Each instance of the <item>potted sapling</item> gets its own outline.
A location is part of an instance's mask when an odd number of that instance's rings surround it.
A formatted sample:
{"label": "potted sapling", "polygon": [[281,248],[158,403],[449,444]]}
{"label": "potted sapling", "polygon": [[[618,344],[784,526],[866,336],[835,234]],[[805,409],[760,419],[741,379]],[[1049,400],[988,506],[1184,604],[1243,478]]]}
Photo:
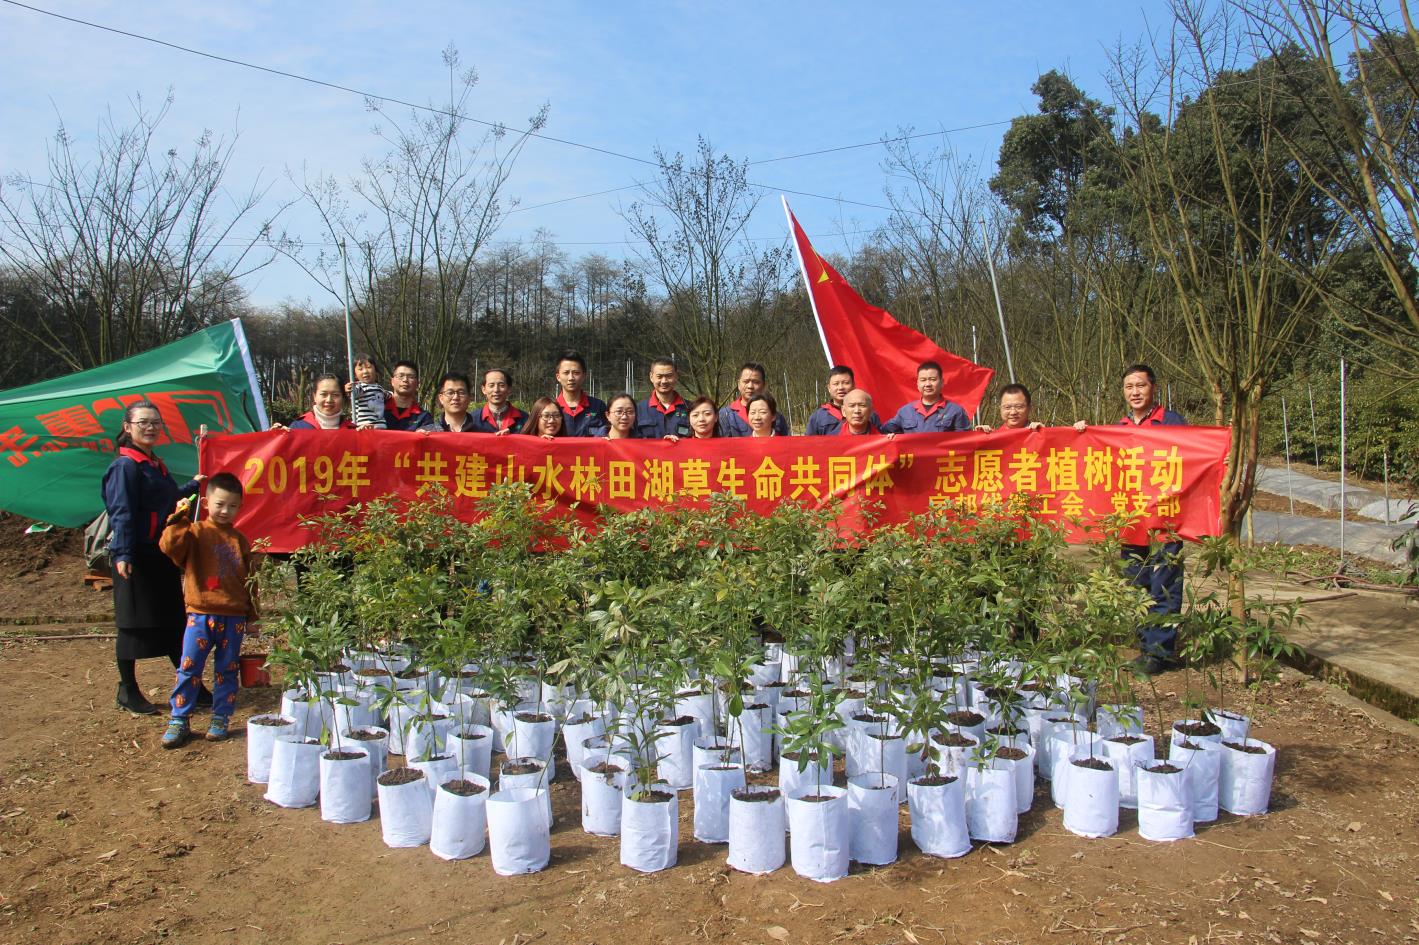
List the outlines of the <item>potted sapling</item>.
{"label": "potted sapling", "polygon": [[304,614],[288,615],[277,620],[276,635],[268,660],[270,664],[283,670],[286,682],[302,697],[295,704],[314,708],[302,712],[287,738],[278,738],[272,746],[271,766],[265,799],[280,806],[297,808],[313,806],[319,796],[323,730],[317,692],[316,673],[320,652],[316,640],[320,632]]}
{"label": "potted sapling", "polygon": [[[1250,716],[1234,716],[1241,721],[1241,737],[1224,737],[1219,775],[1219,806],[1230,813],[1242,816],[1264,815],[1268,810],[1276,760],[1276,749],[1265,741],[1250,738]],[[1257,689],[1274,675],[1278,660],[1298,654],[1301,649],[1283,639],[1282,630],[1289,629],[1298,619],[1298,600],[1285,605],[1255,605],[1249,613],[1243,635],[1244,675]]]}
{"label": "potted sapling", "polygon": [[[445,860],[465,859],[477,855],[485,846],[486,822],[486,802],[490,787],[490,780],[476,769],[489,763],[485,751],[491,744],[491,729],[464,722],[460,716],[446,734],[443,746],[456,765],[456,777],[441,780],[435,791],[431,822],[430,851]],[[439,633],[424,653],[430,668],[449,679],[474,657],[478,640],[470,625],[470,615],[459,610],[444,619]]]}
{"label": "potted sapling", "polygon": [[[785,718],[780,732],[784,746],[780,763],[780,774],[790,769],[796,771],[799,779],[794,788],[784,790],[790,842],[791,863],[795,873],[818,882],[831,882],[848,874],[851,835],[846,790],[832,784],[832,764],[836,749],[829,735],[844,725],[833,709],[832,694],[821,678],[815,678],[809,686],[806,701]],[[807,774],[812,780],[802,780]]]}
{"label": "potted sapling", "polygon": [[656,780],[658,757],[656,741],[661,737],[654,724],[670,706],[655,705],[656,694],[640,685],[658,667],[657,654],[662,641],[653,631],[667,627],[670,614],[660,606],[669,589],[664,582],[641,586],[621,579],[604,582],[589,600],[587,618],[592,628],[627,654],[628,668],[638,687],[637,703],[624,736],[631,752],[631,767],[622,801],[620,841],[620,862],[638,872],[654,872],[673,866],[677,860],[678,836],[678,796],[672,787]]}
{"label": "potted sapling", "polygon": [[[1152,841],[1169,841],[1189,838],[1194,835],[1191,792],[1184,770],[1167,759],[1150,759],[1136,769],[1139,836]],[[1166,744],[1169,737],[1169,728],[1163,712],[1161,696],[1157,688],[1156,679],[1135,668],[1136,672],[1149,688],[1159,739]]]}
{"label": "potted sapling", "polygon": [[[970,851],[971,843],[966,818],[965,787],[961,769],[953,767],[949,774],[942,766],[943,757],[949,761],[953,757],[933,750],[933,741],[929,739],[922,749],[925,766],[924,773],[912,779],[906,787],[913,841],[926,855],[950,858],[959,857]],[[909,730],[937,734],[946,724],[945,717],[951,709],[949,704],[940,698],[934,686],[935,668],[929,660],[918,665],[908,688],[910,696],[904,707],[904,723]]]}

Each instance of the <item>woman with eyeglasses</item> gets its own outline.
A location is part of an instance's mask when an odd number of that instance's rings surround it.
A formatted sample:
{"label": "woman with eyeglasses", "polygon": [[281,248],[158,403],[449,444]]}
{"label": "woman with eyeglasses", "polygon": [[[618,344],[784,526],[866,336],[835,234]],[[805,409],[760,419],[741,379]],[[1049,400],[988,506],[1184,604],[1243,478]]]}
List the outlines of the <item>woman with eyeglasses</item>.
{"label": "woman with eyeglasses", "polygon": [[604,437],[609,440],[636,438],[635,424],[637,407],[635,399],[629,393],[616,394],[608,403],[607,408],[608,429]]}
{"label": "woman with eyeglasses", "polygon": [[540,397],[530,408],[528,418],[521,431],[522,434],[539,436],[549,440],[566,436],[565,422],[560,405],[551,397]]}
{"label": "woman with eyeglasses", "polygon": [[[102,491],[112,533],[109,543],[117,633],[115,651],[119,678],[116,706],[138,714],[155,714],[160,710],[146,699],[136,680],[135,660],[166,656],[176,669],[179,661],[186,615],[180,571],[158,547],[158,540],[179,499],[196,494],[205,476],[198,476],[179,487],[154,449],[164,434],[160,413],[152,402],[138,401],[127,406],[122,427],[115,441],[118,454],[103,476]],[[211,705],[211,693],[205,687],[198,690],[197,705]]]}

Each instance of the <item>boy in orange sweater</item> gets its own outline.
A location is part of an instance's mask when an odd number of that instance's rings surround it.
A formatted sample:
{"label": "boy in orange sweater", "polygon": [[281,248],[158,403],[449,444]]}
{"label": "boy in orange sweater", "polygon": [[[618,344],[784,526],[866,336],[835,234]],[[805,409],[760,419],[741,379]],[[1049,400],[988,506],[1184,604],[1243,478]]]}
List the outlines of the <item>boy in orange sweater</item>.
{"label": "boy in orange sweater", "polygon": [[240,648],[249,623],[256,619],[256,603],[247,582],[253,565],[250,542],[233,526],[242,504],[243,493],[240,481],[230,472],[213,475],[207,484],[206,503],[208,519],[194,523],[190,518],[195,497],[178,505],[159,541],[160,548],[183,572],[183,593],[188,615],[171,703],[171,717],[161,742],[164,749],[174,749],[186,743],[190,736],[190,719],[208,655],[214,658],[213,710],[206,738],[210,741],[225,740],[237,697]]}

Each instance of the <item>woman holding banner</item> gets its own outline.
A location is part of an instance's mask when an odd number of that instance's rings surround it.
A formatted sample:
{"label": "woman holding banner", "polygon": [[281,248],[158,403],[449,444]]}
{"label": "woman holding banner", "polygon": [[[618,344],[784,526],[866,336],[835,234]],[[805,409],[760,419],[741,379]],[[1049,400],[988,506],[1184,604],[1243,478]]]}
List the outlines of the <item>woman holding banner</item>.
{"label": "woman holding banner", "polygon": [[637,406],[635,399],[628,394],[622,393],[615,396],[608,402],[607,409],[608,430],[604,436],[609,440],[637,438],[635,423]]}
{"label": "woman holding banner", "polygon": [[[102,491],[111,529],[109,551],[113,566],[113,589],[117,632],[115,652],[119,677],[116,706],[138,714],[155,714],[160,710],[146,699],[136,681],[135,660],[163,656],[178,666],[186,613],[181,583],[182,573],[158,547],[158,540],[179,499],[195,494],[206,477],[199,474],[180,488],[154,450],[164,430],[159,410],[149,401],[139,401],[128,406],[116,443],[118,455],[103,476]],[[211,705],[211,693],[201,687],[196,704]]]}

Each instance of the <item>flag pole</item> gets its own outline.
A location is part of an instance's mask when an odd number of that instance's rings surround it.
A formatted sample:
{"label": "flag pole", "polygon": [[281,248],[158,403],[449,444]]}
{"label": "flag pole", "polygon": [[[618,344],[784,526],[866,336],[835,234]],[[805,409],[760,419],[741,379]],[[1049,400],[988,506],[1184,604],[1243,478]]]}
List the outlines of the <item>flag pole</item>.
{"label": "flag pole", "polygon": [[789,226],[790,234],[795,250],[795,254],[799,261],[799,269],[804,281],[815,323],[828,365],[831,369],[834,363],[819,316],[814,297],[811,282],[797,237],[794,231],[794,220],[786,200],[786,196],[781,194],[781,200]]}
{"label": "flag pole", "polygon": [[1008,337],[993,259],[993,252],[986,226],[986,221],[982,218],[979,222],[985,244],[987,261],[1002,334],[1002,338],[1009,376],[1012,385],[1016,380]]}
{"label": "flag pole", "polygon": [[[350,282],[348,272],[348,259],[345,240],[341,238],[339,243],[342,260],[342,265],[344,276],[344,296],[345,328],[347,347],[347,378],[353,383],[353,352],[350,303]],[[354,413],[353,400],[350,405],[352,417]]]}

